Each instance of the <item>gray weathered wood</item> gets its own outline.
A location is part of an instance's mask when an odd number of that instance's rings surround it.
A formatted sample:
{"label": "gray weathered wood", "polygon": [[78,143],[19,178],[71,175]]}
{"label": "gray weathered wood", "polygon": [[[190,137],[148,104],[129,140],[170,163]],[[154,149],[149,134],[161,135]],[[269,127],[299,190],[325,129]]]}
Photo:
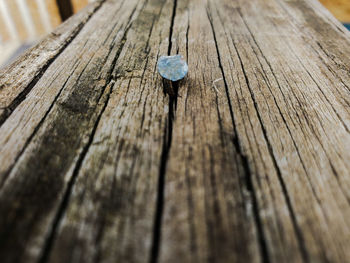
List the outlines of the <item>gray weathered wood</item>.
{"label": "gray weathered wood", "polygon": [[[106,0],[94,4],[68,21],[60,28],[10,67],[1,72],[0,83],[1,116],[0,121],[0,252],[1,262],[310,262],[348,262],[350,257],[350,88],[350,34],[315,0],[253,0],[249,1],[151,0]],[[177,83],[162,81],[155,68],[159,55],[178,54],[185,56],[190,69],[187,78]]]}

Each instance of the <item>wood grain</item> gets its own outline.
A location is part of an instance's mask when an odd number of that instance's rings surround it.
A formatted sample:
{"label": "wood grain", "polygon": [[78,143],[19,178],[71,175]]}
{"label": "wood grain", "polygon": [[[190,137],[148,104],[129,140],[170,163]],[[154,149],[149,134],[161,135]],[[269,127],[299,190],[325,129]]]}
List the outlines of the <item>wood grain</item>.
{"label": "wood grain", "polygon": [[[151,0],[108,0],[95,3],[65,23],[54,33],[1,73],[0,82],[1,115],[0,136],[0,256],[2,262],[329,262],[348,262],[350,257],[350,92],[350,34],[317,0],[253,0],[249,1]],[[190,71],[185,79],[174,83],[162,80],[155,66],[160,55],[182,54],[188,63]]]}

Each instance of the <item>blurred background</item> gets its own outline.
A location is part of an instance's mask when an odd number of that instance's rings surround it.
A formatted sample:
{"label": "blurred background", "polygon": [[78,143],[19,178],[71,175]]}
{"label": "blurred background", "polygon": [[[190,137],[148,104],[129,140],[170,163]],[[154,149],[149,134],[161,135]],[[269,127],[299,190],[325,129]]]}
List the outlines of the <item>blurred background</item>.
{"label": "blurred background", "polygon": [[12,61],[25,50],[33,45],[62,22],[94,0],[0,0],[0,67],[4,66]]}
{"label": "blurred background", "polygon": [[321,3],[340,21],[350,30],[350,0],[320,0]]}
{"label": "blurred background", "polygon": [[[0,0],[0,68],[10,63],[25,50],[33,45],[62,22],[94,0]],[[321,3],[340,21],[350,30],[350,0],[320,0]]]}

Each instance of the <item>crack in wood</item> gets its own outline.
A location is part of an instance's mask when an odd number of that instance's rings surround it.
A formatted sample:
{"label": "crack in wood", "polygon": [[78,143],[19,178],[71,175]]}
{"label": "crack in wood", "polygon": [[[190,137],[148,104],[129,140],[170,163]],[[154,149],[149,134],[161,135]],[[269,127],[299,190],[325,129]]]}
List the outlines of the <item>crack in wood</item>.
{"label": "crack in wood", "polygon": [[275,156],[273,150],[271,143],[268,137],[266,129],[264,125],[254,93],[250,84],[249,79],[247,74],[240,54],[236,45],[233,43],[234,46],[239,59],[240,64],[244,77],[252,99],[263,133],[266,143],[267,143],[269,152],[272,159],[283,191],[287,205],[293,224],[300,248],[303,258],[304,262],[308,262],[308,254],[305,246],[305,242],[301,231],[298,225],[294,210],[290,199],[286,184],[283,179],[281,171],[279,167]]}
{"label": "crack in wood", "polygon": [[[57,213],[52,224],[52,227],[43,248],[42,254],[39,259],[38,263],[45,263],[48,259],[62,218],[65,212],[69,202],[73,187],[76,181],[78,174],[83,162],[86,155],[89,149],[92,144],[93,140],[95,134],[100,120],[108,104],[110,96],[113,90],[113,86],[115,81],[110,78],[109,83],[102,89],[101,94],[99,101],[103,99],[103,95],[106,91],[107,94],[104,100],[103,107],[100,112],[98,116],[94,125],[88,141],[79,157],[79,158],[75,167],[71,178],[68,184],[61,203],[57,211]],[[115,65],[115,61],[112,67],[113,69]]]}
{"label": "crack in wood", "polygon": [[[52,103],[44,115],[31,134],[26,141],[23,148],[22,149],[16,157],[14,162],[4,174],[3,177],[0,182],[0,190],[3,188],[11,172],[15,166],[18,161],[25,151],[27,147],[33,139],[34,137],[37,133],[51,111],[61,94],[70,78],[70,75],[66,80],[62,87],[57,94],[54,99]],[[75,66],[74,70],[78,67],[79,63],[78,62],[76,66]]]}
{"label": "crack in wood", "polygon": [[[347,59],[339,56],[349,53],[338,49],[349,41],[333,27],[334,46],[321,34],[307,31],[326,25],[328,30],[333,24],[307,9],[307,13],[300,12],[305,0],[297,0],[283,5],[291,12],[285,16],[278,0],[227,1],[221,2],[207,0],[207,6],[200,0],[187,1],[153,0],[111,0],[103,4],[103,9],[73,42],[64,42],[73,31],[68,31],[52,45],[42,44],[42,50],[55,49],[35,60],[36,52],[26,59],[37,62],[33,70],[19,71],[26,60],[21,60],[14,72],[7,72],[0,86],[0,95],[11,85],[16,89],[7,100],[1,100],[1,116],[10,115],[1,128],[3,145],[0,160],[4,163],[0,180],[0,221],[0,252],[3,262],[113,262],[117,260],[135,262],[201,262],[205,261],[232,262],[248,261],[255,262],[343,262],[348,256],[349,197],[345,190],[349,186],[346,144],[350,133],[341,125],[348,125],[349,104]],[[188,77],[181,83],[162,82],[157,72],[156,61],[161,54],[184,53],[191,68]],[[66,43],[68,51],[56,53],[60,43]],[[213,90],[211,82],[221,76],[222,80]],[[72,25],[76,26],[83,19],[76,19]],[[16,75],[25,75],[16,82]],[[288,40],[290,48],[284,46]]]}
{"label": "crack in wood", "polygon": [[226,79],[225,73],[222,65],[220,51],[218,45],[215,31],[212,19],[210,14],[209,7],[207,9],[207,15],[210,23],[213,36],[217,53],[217,56],[225,87],[226,96],[234,129],[235,135],[233,138],[233,143],[237,152],[241,158],[243,165],[245,177],[246,188],[250,192],[252,200],[253,210],[255,222],[257,228],[258,234],[259,244],[262,262],[266,263],[270,262],[268,250],[267,245],[259,212],[259,207],[252,178],[252,173],[249,164],[249,162],[242,149],[238,136],[238,132],[236,126],[235,115],[231,103],[228,85]]}
{"label": "crack in wood", "polygon": [[81,167],[85,157],[89,149],[93,142],[93,139],[102,116],[107,106],[112,92],[116,77],[114,73],[118,59],[126,41],[128,32],[132,25],[131,19],[134,14],[136,7],[131,14],[129,18],[130,20],[121,40],[121,44],[118,49],[111,65],[108,75],[107,85],[102,89],[98,103],[99,104],[100,100],[103,99],[103,95],[106,91],[107,95],[104,101],[103,106],[98,116],[94,125],[87,144],[85,145],[81,154],[80,155],[75,167],[71,178],[69,182],[63,198],[53,222],[51,231],[48,237],[38,263],[44,263],[48,260],[60,223],[67,208],[72,191]]}
{"label": "crack in wood", "polygon": [[[173,125],[174,117],[176,112],[177,104],[177,98],[178,94],[179,82],[167,82],[163,81],[164,90],[166,90],[166,85],[168,85],[169,103],[169,111],[167,119],[168,126],[166,124],[163,139],[163,143],[159,173],[158,186],[156,208],[153,230],[153,236],[151,252],[150,257],[150,263],[157,263],[159,259],[159,253],[161,241],[161,235],[162,221],[164,205],[164,196],[166,176],[166,168],[172,141]],[[173,7],[170,26],[169,34],[169,38],[168,55],[172,54],[171,53],[172,47],[172,38],[176,12],[177,4],[177,0],[173,0]]]}

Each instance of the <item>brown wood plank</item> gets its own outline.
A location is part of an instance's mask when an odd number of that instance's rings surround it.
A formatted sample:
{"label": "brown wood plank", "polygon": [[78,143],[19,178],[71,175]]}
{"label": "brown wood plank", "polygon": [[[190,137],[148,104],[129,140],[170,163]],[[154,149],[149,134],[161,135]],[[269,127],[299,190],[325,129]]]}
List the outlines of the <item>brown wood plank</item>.
{"label": "brown wood plank", "polygon": [[[264,253],[264,245],[258,243],[261,219],[255,216],[256,196],[251,192],[250,172],[237,140],[235,128],[231,113],[231,106],[227,98],[220,61],[216,48],[216,44],[206,8],[202,1],[177,1],[176,12],[173,29],[171,54],[180,53],[186,55],[190,70],[186,80],[179,82],[177,98],[173,100],[173,114],[171,143],[168,156],[168,160],[164,175],[164,207],[160,245],[160,262],[177,262],[180,257],[182,262],[238,262],[243,260],[247,262],[259,262],[261,258],[260,253]],[[216,81],[217,90],[212,84]]]}
{"label": "brown wood plank", "polygon": [[[157,208],[157,195],[159,172],[162,160],[163,144],[167,143],[164,133],[167,128],[168,114],[168,99],[163,90],[161,78],[156,71],[156,65],[159,55],[167,52],[172,8],[171,1],[150,0],[142,8],[126,34],[124,47],[116,64],[115,75],[115,81],[105,110],[99,122],[95,135],[77,176],[77,180],[72,190],[72,195],[66,210],[54,244],[49,262],[61,262],[61,260],[69,262],[116,262],[145,262],[154,260],[152,250],[154,219]],[[67,246],[72,248],[71,253],[67,250]],[[76,252],[81,256],[75,259]]]}
{"label": "brown wood plank", "polygon": [[[3,262],[35,262],[39,260],[45,261],[57,223],[65,203],[66,195],[79,168],[87,148],[91,144],[90,139],[96,128],[95,124],[102,114],[111,89],[111,74],[124,42],[123,36],[136,10],[137,1],[125,3],[120,1],[108,1],[87,23],[78,35],[72,42],[54,61],[11,116],[7,120],[1,128],[2,139],[6,142],[1,144],[1,169],[0,214],[5,215],[0,218],[1,229],[0,234],[0,254]],[[106,35],[102,38],[97,32],[99,27],[105,27]],[[15,147],[12,143],[16,133],[21,133],[21,140],[15,140]],[[17,118],[24,120],[21,125],[17,125]],[[16,128],[8,128],[14,124]],[[32,112],[42,113],[37,115]]]}
{"label": "brown wood plank", "polygon": [[[347,125],[349,118],[348,108],[339,101],[350,99],[346,89],[334,76],[310,45],[313,39],[307,38],[296,30],[292,20],[281,6],[294,5],[298,7],[299,14],[305,12],[306,1],[251,1],[216,7],[212,4],[212,9],[217,11],[213,16],[214,31],[218,33],[217,42],[221,54],[230,54],[230,56],[221,55],[223,59],[223,66],[229,88],[230,97],[238,125],[239,138],[257,175],[252,177],[258,196],[271,198],[270,202],[264,203],[262,198],[257,200],[264,209],[259,212],[265,214],[264,234],[270,260],[277,262],[282,260],[299,262],[298,251],[304,261],[315,261],[344,262],[349,256],[347,250],[349,246],[349,223],[346,219],[349,212],[347,187],[349,168],[345,160],[349,160],[349,134]],[[275,193],[284,196],[285,202],[275,202]],[[281,228],[287,229],[288,236],[283,235],[277,230]],[[268,185],[263,185],[261,180],[263,174]],[[339,39],[349,38],[344,32]],[[342,91],[343,97],[339,96],[338,89]]]}
{"label": "brown wood plank", "polygon": [[[240,0],[236,1],[164,0],[107,0],[89,8],[71,19],[52,35],[3,72],[0,78],[0,98],[3,108],[0,131],[0,262],[311,262],[347,262],[350,257],[350,179],[350,93],[350,34],[315,0]],[[177,83],[162,81],[155,68],[160,55],[181,53],[189,63],[189,76]]]}

